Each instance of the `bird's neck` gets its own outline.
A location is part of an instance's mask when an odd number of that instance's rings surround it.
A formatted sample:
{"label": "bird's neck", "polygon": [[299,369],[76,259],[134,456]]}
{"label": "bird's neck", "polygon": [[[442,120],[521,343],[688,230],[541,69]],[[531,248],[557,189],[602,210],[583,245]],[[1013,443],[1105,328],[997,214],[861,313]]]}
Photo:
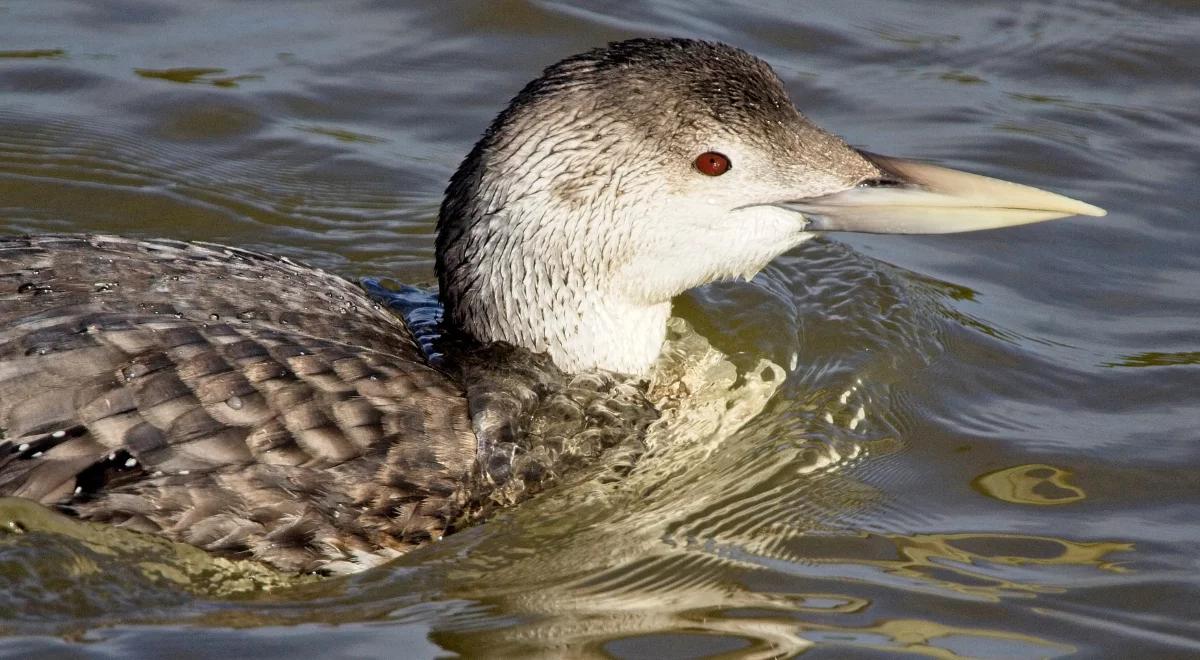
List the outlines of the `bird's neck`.
{"label": "bird's neck", "polygon": [[[641,375],[648,372],[661,351],[666,335],[666,326],[671,310],[671,302],[650,304],[628,301],[615,296],[598,298],[583,301],[582,311],[573,306],[558,310],[554,301],[543,301],[535,318],[555,320],[550,323],[531,328],[531,336],[557,337],[557,341],[547,342],[544,349],[559,366],[569,372],[602,369],[626,374]],[[557,319],[570,319],[570,323],[562,323]]]}
{"label": "bird's neck", "polygon": [[493,255],[474,264],[483,273],[504,273],[502,277],[477,280],[472,288],[455,296],[442,295],[447,304],[447,316],[456,329],[481,342],[502,341],[538,353],[547,353],[556,365],[565,372],[581,372],[599,369],[634,375],[646,374],[662,349],[671,308],[671,301],[649,302],[631,300],[605,282],[594,281],[584,273],[559,274],[547,262],[493,263]]}

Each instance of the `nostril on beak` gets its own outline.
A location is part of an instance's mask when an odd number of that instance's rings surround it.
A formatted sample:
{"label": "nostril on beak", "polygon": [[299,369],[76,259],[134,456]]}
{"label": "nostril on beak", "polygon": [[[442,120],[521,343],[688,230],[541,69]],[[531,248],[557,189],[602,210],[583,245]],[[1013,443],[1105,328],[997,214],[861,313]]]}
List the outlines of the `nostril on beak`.
{"label": "nostril on beak", "polygon": [[857,185],[858,188],[881,188],[900,187],[904,183],[898,179],[890,177],[872,177],[860,181]]}

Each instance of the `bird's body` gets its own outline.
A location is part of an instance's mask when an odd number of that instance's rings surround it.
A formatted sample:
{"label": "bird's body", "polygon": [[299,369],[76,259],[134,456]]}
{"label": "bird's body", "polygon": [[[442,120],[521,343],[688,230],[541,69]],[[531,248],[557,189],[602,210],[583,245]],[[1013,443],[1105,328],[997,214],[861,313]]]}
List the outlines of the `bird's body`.
{"label": "bird's body", "polygon": [[[536,490],[561,463],[589,457],[637,432],[654,415],[636,389],[608,377],[570,383],[547,361],[498,349],[460,356],[452,374],[429,366],[403,321],[372,301],[357,284],[282,258],[217,246],[96,236],[0,237],[1,280],[0,325],[0,492],[70,509],[79,516],[169,536],[215,552],[254,557],[294,571],[370,565],[415,547]],[[535,441],[556,448],[554,456],[520,462]],[[564,440],[586,431],[594,442],[564,446]],[[554,415],[538,411],[542,403],[555,406]],[[600,425],[594,416],[611,409]]]}
{"label": "bird's body", "polygon": [[684,40],[633,40],[564,60],[523,90],[478,143],[452,180],[439,218],[438,271],[453,349],[445,366],[430,366],[406,325],[345,279],[278,258],[226,247],[101,236],[20,236],[0,238],[0,494],[31,498],[92,519],[158,533],[217,552],[256,558],[288,570],[351,570],[403,552],[527,496],[616,444],[635,442],[655,413],[636,384],[661,350],[672,296],[709,281],[751,276],[776,255],[812,236],[811,229],[925,232],[1000,226],[1100,210],[1026,187],[858,152],[800,116],[767,64],[729,46]]}
{"label": "bird's body", "polygon": [[[0,296],[0,417],[6,438],[0,445],[0,492],[76,509],[82,516],[156,532],[209,549],[251,553],[281,566],[311,568],[309,541],[338,539],[372,548],[403,549],[443,533],[456,486],[467,481],[476,447],[462,387],[427,365],[403,324],[373,303],[352,283],[281,259],[213,247],[101,237],[52,236],[0,239],[4,289]],[[386,528],[372,517],[396,521],[384,535],[366,531]],[[406,464],[403,476],[387,474]]]}

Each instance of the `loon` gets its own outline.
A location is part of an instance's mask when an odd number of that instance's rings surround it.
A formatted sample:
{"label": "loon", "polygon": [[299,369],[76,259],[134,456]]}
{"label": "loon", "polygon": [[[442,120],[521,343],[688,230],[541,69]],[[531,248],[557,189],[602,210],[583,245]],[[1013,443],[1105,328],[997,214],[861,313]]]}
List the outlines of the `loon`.
{"label": "loon", "polygon": [[410,327],[349,280],[282,258],[224,246],[99,235],[11,235],[0,238],[0,495],[27,498],[89,520],[155,533],[223,555],[255,559],[286,571],[356,571],[425,544],[544,488],[563,465],[582,465],[644,431],[656,413],[638,385],[662,350],[673,296],[711,281],[752,277],[773,258],[821,232],[940,233],[986,229],[1104,211],[1094,206],[1034,188],[853,148],[800,115],[768,64],[730,45],[685,39],[633,39],[566,58],[523,88],[490,126],[451,178],[437,221],[436,266],[448,343],[445,362],[429,362]]}

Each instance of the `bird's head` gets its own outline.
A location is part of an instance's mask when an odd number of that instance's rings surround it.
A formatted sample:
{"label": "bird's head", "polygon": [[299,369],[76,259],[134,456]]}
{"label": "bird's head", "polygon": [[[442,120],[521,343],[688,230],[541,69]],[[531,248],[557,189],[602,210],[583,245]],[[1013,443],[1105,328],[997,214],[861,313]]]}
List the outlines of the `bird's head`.
{"label": "bird's head", "polygon": [[819,232],[942,233],[994,228],[1079,214],[1104,215],[1097,207],[1030,187],[925,164],[861,152],[805,119],[790,101],[780,80],[765,62],[733,47],[700,41],[641,39],[614,44],[561,61],[526,86],[492,124],[453,177],[439,218],[438,273],[449,317],[459,329],[481,341],[502,340],[550,355],[566,371],[600,368],[633,373],[645,372],[659,352],[671,298],[689,288],[717,280],[752,276],[774,257]]}

